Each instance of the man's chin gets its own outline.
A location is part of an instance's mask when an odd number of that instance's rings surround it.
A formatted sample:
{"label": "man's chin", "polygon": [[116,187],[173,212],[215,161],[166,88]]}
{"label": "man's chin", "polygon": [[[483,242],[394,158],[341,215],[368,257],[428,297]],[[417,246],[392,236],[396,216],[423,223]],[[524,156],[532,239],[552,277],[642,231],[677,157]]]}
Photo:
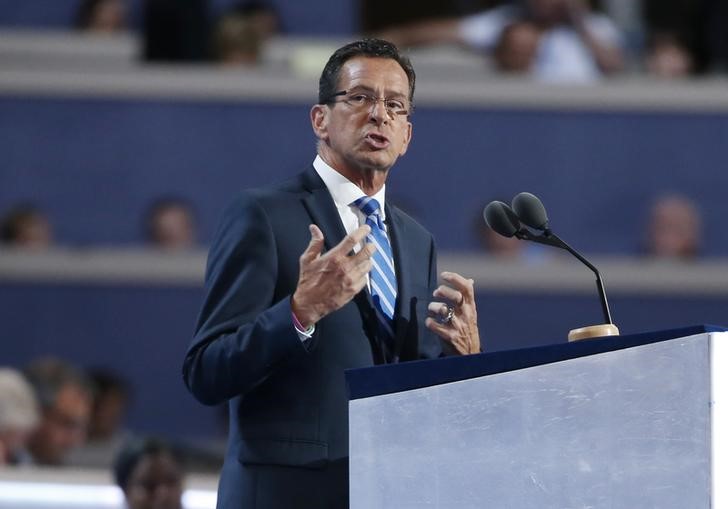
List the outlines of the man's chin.
{"label": "man's chin", "polygon": [[394,164],[396,160],[392,160],[392,158],[380,152],[375,152],[373,153],[369,153],[368,156],[361,161],[361,166],[369,170],[385,172],[389,170]]}

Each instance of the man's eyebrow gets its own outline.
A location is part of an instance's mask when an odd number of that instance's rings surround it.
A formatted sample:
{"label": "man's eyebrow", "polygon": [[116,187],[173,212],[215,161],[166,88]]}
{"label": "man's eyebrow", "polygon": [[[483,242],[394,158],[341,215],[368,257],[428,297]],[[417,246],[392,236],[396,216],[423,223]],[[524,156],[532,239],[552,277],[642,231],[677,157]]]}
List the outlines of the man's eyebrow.
{"label": "man's eyebrow", "polygon": [[[372,95],[376,95],[375,90],[371,87],[364,85],[356,85],[352,87],[347,89],[347,93],[364,92],[368,93]],[[396,91],[390,91],[392,92],[385,91],[385,97],[389,99],[398,98],[408,98],[408,94]]]}

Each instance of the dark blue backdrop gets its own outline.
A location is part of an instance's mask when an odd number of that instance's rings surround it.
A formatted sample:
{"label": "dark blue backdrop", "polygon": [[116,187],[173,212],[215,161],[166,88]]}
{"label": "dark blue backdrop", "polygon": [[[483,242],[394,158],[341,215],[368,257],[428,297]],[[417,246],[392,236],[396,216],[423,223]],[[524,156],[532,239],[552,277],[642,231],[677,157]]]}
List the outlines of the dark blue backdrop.
{"label": "dark blue backdrop", "polygon": [[[705,217],[707,255],[728,255],[728,236],[720,235],[728,208],[724,198],[728,183],[728,114],[605,112],[561,112],[544,110],[450,109],[421,106],[414,116],[414,140],[407,155],[393,168],[388,195],[433,230],[441,249],[476,249],[478,240],[473,227],[485,203],[495,198],[508,198],[525,189],[542,197],[555,227],[564,239],[587,252],[638,253],[645,215],[652,199],[663,191],[679,191],[698,201]],[[153,197],[171,193],[189,197],[199,208],[204,239],[209,239],[222,208],[238,189],[285,178],[313,161],[315,142],[308,120],[308,104],[278,104],[141,100],[53,99],[2,97],[0,101],[0,213],[18,200],[32,200],[48,210],[61,242],[73,245],[131,243],[141,239],[140,215]]]}

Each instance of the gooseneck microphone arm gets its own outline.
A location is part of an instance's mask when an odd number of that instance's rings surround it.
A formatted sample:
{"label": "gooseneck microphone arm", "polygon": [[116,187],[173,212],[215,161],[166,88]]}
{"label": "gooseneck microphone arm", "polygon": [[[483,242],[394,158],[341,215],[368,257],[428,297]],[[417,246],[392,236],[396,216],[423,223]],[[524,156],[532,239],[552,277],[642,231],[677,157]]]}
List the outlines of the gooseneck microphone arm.
{"label": "gooseneck microphone arm", "polygon": [[534,229],[544,233],[536,237],[531,231],[519,224],[518,231],[513,234],[519,238],[525,239],[563,249],[569,252],[593,272],[596,277],[596,283],[606,324],[613,324],[602,279],[598,269],[585,258],[551,231],[548,224],[548,218],[544,207],[539,198],[530,193],[521,192],[513,200],[513,208],[519,220]]}
{"label": "gooseneck microphone arm", "polygon": [[[495,201],[488,204],[484,211],[484,217],[488,225],[496,232],[506,237],[512,237],[558,248],[568,251],[594,273],[605,322],[613,325],[603,281],[597,268],[584,257],[555,234],[548,226],[548,220],[545,209],[537,197],[529,193],[520,193],[514,200],[514,206],[516,212],[503,202]],[[543,232],[539,235],[536,235],[522,224],[522,222],[533,229]]]}
{"label": "gooseneck microphone arm", "polygon": [[550,245],[564,249],[569,252],[593,272],[596,278],[596,284],[598,291],[604,317],[606,323],[613,324],[604,286],[601,275],[597,268],[579,253],[556,235],[550,229],[546,228],[543,235],[544,239],[553,239],[554,243]]}

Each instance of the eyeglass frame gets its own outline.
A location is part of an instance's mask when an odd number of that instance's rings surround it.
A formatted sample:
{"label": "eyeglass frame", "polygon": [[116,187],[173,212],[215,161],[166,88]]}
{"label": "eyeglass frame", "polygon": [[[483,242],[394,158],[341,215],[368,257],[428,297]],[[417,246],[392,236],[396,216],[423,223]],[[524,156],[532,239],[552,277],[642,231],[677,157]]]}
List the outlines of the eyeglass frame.
{"label": "eyeglass frame", "polygon": [[[366,110],[370,111],[375,104],[380,102],[383,104],[389,118],[394,120],[400,117],[408,118],[414,109],[414,105],[410,104],[408,109],[403,103],[401,111],[396,111],[388,107],[386,101],[400,101],[397,99],[384,97],[380,98],[370,93],[363,91],[358,91],[342,90],[332,94],[325,104],[329,104],[343,102],[354,108],[361,108],[365,103],[367,106]],[[343,97],[349,94],[355,96],[359,95],[367,98],[362,105],[350,102],[352,98],[351,96],[341,101],[335,101],[335,97]]]}

